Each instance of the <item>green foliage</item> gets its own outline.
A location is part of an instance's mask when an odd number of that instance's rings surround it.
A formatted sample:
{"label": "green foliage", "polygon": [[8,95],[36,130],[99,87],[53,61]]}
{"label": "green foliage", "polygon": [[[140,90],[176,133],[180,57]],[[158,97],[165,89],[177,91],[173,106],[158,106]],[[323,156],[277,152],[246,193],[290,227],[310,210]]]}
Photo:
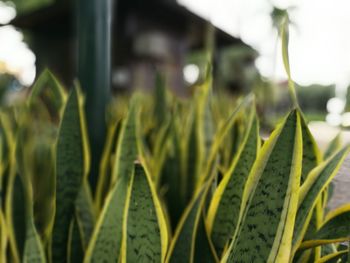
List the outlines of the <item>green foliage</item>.
{"label": "green foliage", "polygon": [[344,207],[324,217],[329,185],[349,152],[349,146],[339,150],[339,143],[336,139],[325,154],[326,160],[322,161],[319,151],[299,107],[289,65],[288,48],[288,20],[283,17],[284,22],[282,26],[283,58],[288,77],[289,90],[295,107],[276,128],[262,146],[259,131],[260,122],[256,114],[255,103],[251,96],[236,100],[225,94],[214,94],[212,89],[213,81],[209,73],[211,66],[203,60],[204,70],[198,85],[194,85],[192,98],[181,99],[169,93],[162,77],[158,77],[153,96],[135,93],[128,103],[119,99],[109,108],[107,126],[108,134],[102,159],[96,191],[92,197],[89,182],[89,152],[83,110],[83,96],[78,89],[73,89],[69,96],[52,74],[46,71],[40,76],[28,96],[26,103],[2,112],[0,116],[0,257],[1,262],[226,262],[297,262],[322,260],[326,262],[348,255],[348,248],[333,245],[349,239],[349,206]]}
{"label": "green foliage", "polygon": [[[211,75],[206,75],[206,81],[194,87],[194,97],[182,99],[168,92],[165,82],[159,78],[153,95],[135,93],[129,101],[119,99],[110,106],[107,126],[108,134],[102,158],[96,192],[92,195],[88,181],[90,157],[83,111],[83,94],[75,88],[68,94],[51,74],[45,71],[29,94],[28,102],[0,112],[0,262],[187,262],[277,262],[333,262],[330,260],[347,260],[348,247],[337,243],[350,240],[349,205],[325,215],[329,184],[350,151],[349,147],[340,147],[338,139],[331,144],[324,161],[299,107],[292,109],[279,124],[263,144],[260,135],[260,123],[252,96],[237,99],[213,93]],[[291,95],[294,86],[290,79]]]}

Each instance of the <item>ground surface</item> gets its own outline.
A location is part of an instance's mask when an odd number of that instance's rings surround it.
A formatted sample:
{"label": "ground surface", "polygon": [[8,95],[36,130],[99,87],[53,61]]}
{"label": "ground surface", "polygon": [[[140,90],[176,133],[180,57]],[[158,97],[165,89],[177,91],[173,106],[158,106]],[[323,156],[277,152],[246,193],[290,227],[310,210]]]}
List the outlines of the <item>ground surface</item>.
{"label": "ground surface", "polygon": [[[342,205],[346,203],[350,203],[350,154],[345,161],[339,172],[333,180],[333,182],[335,187],[333,195],[329,203],[329,209],[333,209]],[[321,150],[325,150],[329,142],[338,134],[340,130],[338,128],[332,127],[323,122],[314,122],[309,125],[311,131],[315,138],[318,143]],[[343,144],[350,143],[350,131],[343,131],[342,134]]]}

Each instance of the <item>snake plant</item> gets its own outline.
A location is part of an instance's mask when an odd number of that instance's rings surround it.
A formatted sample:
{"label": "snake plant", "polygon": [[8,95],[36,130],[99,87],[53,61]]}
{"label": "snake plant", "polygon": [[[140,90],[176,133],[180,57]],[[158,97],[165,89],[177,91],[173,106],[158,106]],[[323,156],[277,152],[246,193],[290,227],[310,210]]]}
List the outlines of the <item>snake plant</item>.
{"label": "snake plant", "polygon": [[[253,94],[240,99],[214,93],[210,73],[204,82],[195,87],[193,96],[183,99],[167,91],[163,78],[159,77],[153,95],[136,92],[129,100],[117,98],[108,109],[106,125],[108,130],[97,185],[92,187],[89,182],[90,152],[84,113],[84,96],[78,87],[67,92],[49,71],[45,71],[33,86],[24,103],[1,109],[0,116],[0,262],[76,263],[105,262],[135,263],[140,262],[182,263],[207,262],[237,263],[264,262],[284,263],[289,262],[349,262],[350,218],[350,204],[327,213],[330,184],[350,151],[348,146],[342,146],[337,137],[323,156],[308,127],[302,112],[294,97],[294,107],[285,116],[266,140],[260,137],[260,123]],[[289,85],[293,96],[293,83],[290,75],[287,49],[284,47],[284,59],[289,77]],[[286,42],[286,27],[281,35]]]}

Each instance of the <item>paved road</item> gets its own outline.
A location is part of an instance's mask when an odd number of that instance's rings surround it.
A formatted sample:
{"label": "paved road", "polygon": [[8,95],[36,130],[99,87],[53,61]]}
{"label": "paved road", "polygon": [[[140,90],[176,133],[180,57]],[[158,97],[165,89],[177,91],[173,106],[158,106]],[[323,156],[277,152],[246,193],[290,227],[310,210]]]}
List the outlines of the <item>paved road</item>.
{"label": "paved road", "polygon": [[[334,186],[335,186],[334,193],[330,201],[328,206],[331,210],[342,205],[346,203],[350,203],[350,154],[345,161],[339,172],[333,180]],[[338,134],[340,130],[338,128],[332,127],[323,122],[314,122],[309,125],[311,131],[319,145],[320,149],[324,151],[327,147],[328,143]],[[343,131],[342,134],[343,143],[350,143],[350,131]]]}

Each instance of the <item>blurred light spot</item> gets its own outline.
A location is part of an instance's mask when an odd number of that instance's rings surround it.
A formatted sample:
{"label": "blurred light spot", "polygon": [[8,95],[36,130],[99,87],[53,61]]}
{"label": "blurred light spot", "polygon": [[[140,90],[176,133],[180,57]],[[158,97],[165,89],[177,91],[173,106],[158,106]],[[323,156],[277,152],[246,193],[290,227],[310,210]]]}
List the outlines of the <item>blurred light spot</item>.
{"label": "blurred light spot", "polygon": [[327,103],[327,109],[329,113],[334,114],[341,114],[343,112],[345,105],[345,101],[339,98],[334,97],[334,98],[329,99]]}
{"label": "blurred light spot", "polygon": [[183,70],[183,73],[185,81],[190,84],[194,84],[199,78],[200,72],[200,70],[198,66],[194,64],[189,64],[185,66]]}
{"label": "blurred light spot", "polygon": [[342,125],[345,127],[349,127],[350,125],[350,112],[347,112],[343,114],[342,119]]}
{"label": "blurred light spot", "polygon": [[0,73],[5,73],[13,75],[17,78],[22,85],[27,86],[31,85],[35,78],[36,72],[35,61],[36,59],[34,54],[29,48],[26,43],[23,42],[23,34],[15,29],[13,26],[2,26],[0,29],[0,65],[2,65],[0,68]]}
{"label": "blurred light spot", "polygon": [[5,24],[9,23],[12,19],[14,19],[16,15],[16,11],[14,5],[10,2],[6,2],[0,1],[0,24]]}
{"label": "blurred light spot", "polygon": [[130,75],[129,71],[125,68],[117,68],[119,69],[115,69],[112,76],[112,83],[117,86],[125,86],[130,84]]}
{"label": "blurred light spot", "polygon": [[342,116],[339,114],[338,114],[331,113],[326,116],[326,122],[330,125],[335,126],[339,126],[342,122]]}

